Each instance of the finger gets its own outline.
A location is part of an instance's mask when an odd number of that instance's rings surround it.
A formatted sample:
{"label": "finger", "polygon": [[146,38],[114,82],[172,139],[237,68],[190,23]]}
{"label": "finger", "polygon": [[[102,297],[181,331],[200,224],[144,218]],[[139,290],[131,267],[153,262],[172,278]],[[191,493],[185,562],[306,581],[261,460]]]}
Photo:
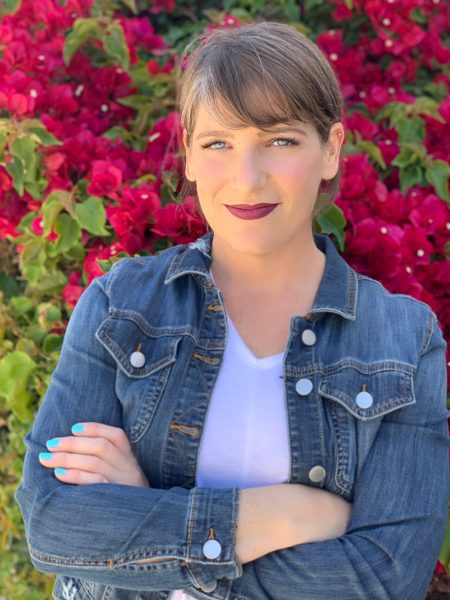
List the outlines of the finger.
{"label": "finger", "polygon": [[124,430],[121,428],[97,422],[85,422],[83,423],[77,423],[73,425],[71,430],[73,435],[79,437],[90,437],[105,438],[119,450],[119,451],[128,453],[132,450],[127,436]]}
{"label": "finger", "polygon": [[54,474],[57,479],[63,482],[78,485],[82,485],[98,483],[108,483],[108,480],[102,475],[98,473],[93,473],[84,471],[77,469],[67,469],[58,467],[54,469]]}
{"label": "finger", "polygon": [[53,468],[75,469],[97,474],[102,476],[109,481],[112,470],[110,466],[105,461],[95,456],[61,452],[57,453],[40,453],[39,458],[42,465],[48,468]]}
{"label": "finger", "polygon": [[110,441],[105,438],[82,437],[76,436],[68,436],[70,437],[53,438],[46,442],[47,448],[53,453],[61,453],[65,452],[77,454],[82,454],[96,456],[100,458],[113,467],[121,464],[125,459],[124,454],[119,451]]}

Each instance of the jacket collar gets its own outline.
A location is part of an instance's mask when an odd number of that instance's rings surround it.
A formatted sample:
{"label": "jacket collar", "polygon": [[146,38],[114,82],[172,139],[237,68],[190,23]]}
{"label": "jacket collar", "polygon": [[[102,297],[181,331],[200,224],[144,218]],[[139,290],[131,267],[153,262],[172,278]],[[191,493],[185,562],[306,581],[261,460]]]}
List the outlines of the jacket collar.
{"label": "jacket collar", "polygon": [[[330,237],[319,233],[313,233],[316,246],[326,254],[325,270],[315,298],[314,305],[308,314],[312,315],[327,312],[334,313],[351,320],[356,320],[358,285],[357,274],[340,255]],[[164,283],[168,284],[179,277],[188,274],[197,274],[205,281],[205,285],[209,287],[213,285],[209,272],[211,261],[211,246],[214,232],[210,231],[187,246],[184,250],[174,256],[169,267]]]}

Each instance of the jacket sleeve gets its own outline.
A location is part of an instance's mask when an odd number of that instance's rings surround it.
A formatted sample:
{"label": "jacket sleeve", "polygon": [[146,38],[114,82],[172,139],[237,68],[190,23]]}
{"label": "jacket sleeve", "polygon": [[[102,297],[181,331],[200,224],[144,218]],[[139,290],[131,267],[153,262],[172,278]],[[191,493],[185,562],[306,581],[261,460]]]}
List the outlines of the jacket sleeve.
{"label": "jacket sleeve", "polygon": [[[70,318],[58,362],[32,428],[25,438],[27,447],[22,481],[15,495],[24,519],[29,550],[34,566],[41,571],[83,578],[100,583],[142,591],[193,587],[199,589],[218,579],[235,578],[243,572],[235,557],[235,537],[240,488],[219,489],[175,487],[167,490],[114,484],[71,485],[58,482],[51,470],[39,464],[38,453],[46,450],[46,439],[71,434],[72,425],[81,421],[97,421],[122,428],[121,407],[115,391],[116,365],[95,336],[95,332],[108,315],[108,285],[116,273],[119,262],[105,275],[94,280],[82,294]],[[208,539],[211,526],[222,549],[220,556],[212,561],[203,555],[203,545]]]}
{"label": "jacket sleeve", "polygon": [[[336,600],[424,600],[445,534],[449,489],[447,409],[445,405],[446,383],[445,344],[434,314],[430,310],[426,337],[414,378],[415,404],[385,415],[355,487],[351,518],[345,535],[326,541],[299,545],[273,552],[244,565],[242,577],[233,584],[232,600],[285,600],[292,597],[314,600],[329,598]],[[192,594],[201,599],[207,596],[192,589]]]}

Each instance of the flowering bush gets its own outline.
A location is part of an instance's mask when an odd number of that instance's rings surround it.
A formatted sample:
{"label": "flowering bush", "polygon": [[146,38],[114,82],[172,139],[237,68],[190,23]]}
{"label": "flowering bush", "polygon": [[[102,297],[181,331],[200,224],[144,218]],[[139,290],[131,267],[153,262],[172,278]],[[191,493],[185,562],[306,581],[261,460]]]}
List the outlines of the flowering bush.
{"label": "flowering bush", "polygon": [[[46,0],[8,0],[0,4],[0,455],[0,596],[41,600],[49,596],[51,581],[30,568],[21,520],[12,496],[20,478],[24,448],[22,440],[48,384],[72,309],[86,286],[121,256],[154,254],[174,244],[190,242],[205,232],[205,225],[197,213],[193,196],[177,202],[182,183],[181,124],[175,101],[176,58],[191,36],[218,27],[235,27],[258,18],[275,19],[290,23],[315,40],[336,70],[346,103],[343,180],[336,206],[317,220],[316,229],[334,235],[345,258],[359,271],[379,280],[391,291],[409,294],[428,303],[438,316],[446,339],[450,339],[449,190],[450,123],[448,22],[450,6],[442,0],[347,0],[294,2],[287,0],[272,3],[225,1],[221,10],[169,0],[137,3],[133,0],[68,0],[62,4]],[[439,557],[447,569],[450,561],[450,535]],[[433,582],[446,572],[439,562]]]}

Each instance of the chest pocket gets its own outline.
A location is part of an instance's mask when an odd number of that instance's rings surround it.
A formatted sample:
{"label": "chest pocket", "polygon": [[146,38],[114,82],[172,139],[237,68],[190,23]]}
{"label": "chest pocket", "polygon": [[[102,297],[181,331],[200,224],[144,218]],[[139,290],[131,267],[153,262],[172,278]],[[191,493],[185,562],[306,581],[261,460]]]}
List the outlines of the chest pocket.
{"label": "chest pocket", "polygon": [[324,410],[334,439],[335,455],[335,483],[347,497],[352,494],[352,489],[374,440],[382,420],[391,413],[416,402],[413,389],[413,367],[407,364],[393,361],[384,361],[367,364],[353,360],[342,361],[325,369],[318,388],[319,394],[324,399]]}
{"label": "chest pocket", "polygon": [[148,429],[165,388],[177,356],[177,347],[183,336],[182,331],[151,327],[139,314],[129,311],[115,314],[104,321],[95,334],[97,338],[117,362],[116,393],[122,405],[124,426],[131,443],[138,443]]}

